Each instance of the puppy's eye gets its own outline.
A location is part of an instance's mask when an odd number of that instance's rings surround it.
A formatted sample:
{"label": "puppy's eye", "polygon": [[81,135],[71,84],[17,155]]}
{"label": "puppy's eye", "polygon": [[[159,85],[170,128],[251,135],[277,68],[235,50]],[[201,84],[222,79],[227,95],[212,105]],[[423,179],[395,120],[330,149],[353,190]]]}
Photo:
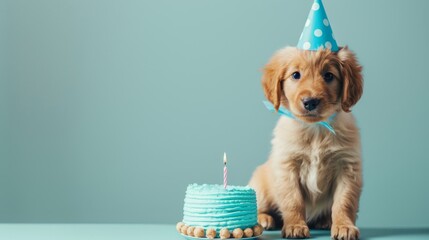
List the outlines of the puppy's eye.
{"label": "puppy's eye", "polygon": [[296,80],[300,79],[301,76],[299,72],[295,72],[291,75],[292,77],[292,78]]}
{"label": "puppy's eye", "polygon": [[334,79],[334,75],[330,72],[328,72],[324,74],[323,77],[325,81],[325,82],[329,83],[330,82]]}

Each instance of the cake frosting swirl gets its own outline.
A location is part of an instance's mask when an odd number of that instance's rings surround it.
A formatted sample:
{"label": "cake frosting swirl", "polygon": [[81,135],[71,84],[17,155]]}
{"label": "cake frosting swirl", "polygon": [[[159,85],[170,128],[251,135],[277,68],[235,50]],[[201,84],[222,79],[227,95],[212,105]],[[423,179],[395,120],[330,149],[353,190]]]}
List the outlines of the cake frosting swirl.
{"label": "cake frosting swirl", "polygon": [[213,228],[218,232],[221,228],[226,228],[232,231],[237,228],[245,229],[247,228],[251,228],[257,224],[257,208],[255,191],[251,187],[235,186],[229,186],[225,189],[222,185],[213,185],[205,184],[201,185],[195,184],[190,184],[187,188],[184,202],[183,215],[183,221],[186,225],[203,227],[204,229]]}

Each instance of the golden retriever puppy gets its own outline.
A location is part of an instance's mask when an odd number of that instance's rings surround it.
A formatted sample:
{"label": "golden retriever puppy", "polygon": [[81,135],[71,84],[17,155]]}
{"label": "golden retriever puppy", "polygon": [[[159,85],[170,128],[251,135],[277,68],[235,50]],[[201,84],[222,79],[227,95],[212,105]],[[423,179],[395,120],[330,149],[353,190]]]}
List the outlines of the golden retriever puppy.
{"label": "golden retriever puppy", "polygon": [[[307,51],[291,47],[287,47],[278,51],[265,67],[262,82],[265,95],[278,111],[280,105],[292,112],[296,119],[280,117],[273,133],[272,148],[268,161],[256,169],[249,183],[256,191],[258,204],[258,222],[266,229],[282,226],[282,237],[293,238],[310,238],[309,228],[331,229],[332,239],[359,239],[359,231],[355,224],[362,185],[360,133],[349,109],[360,99],[363,89],[362,69],[353,53],[346,46],[335,53],[329,50]],[[336,133],[334,134],[316,122],[329,120]]]}

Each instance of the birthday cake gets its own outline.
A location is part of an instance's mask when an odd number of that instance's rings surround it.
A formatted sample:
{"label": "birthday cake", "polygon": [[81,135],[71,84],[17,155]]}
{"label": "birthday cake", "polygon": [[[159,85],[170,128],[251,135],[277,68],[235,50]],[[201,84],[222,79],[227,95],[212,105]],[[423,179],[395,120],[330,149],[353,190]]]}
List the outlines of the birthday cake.
{"label": "birthday cake", "polygon": [[183,215],[183,221],[178,223],[176,227],[179,233],[188,236],[198,238],[220,238],[224,239],[229,238],[248,238],[258,236],[262,234],[262,228],[257,222],[257,208],[255,191],[251,187],[233,186],[229,186],[225,189],[223,185],[211,185],[205,184],[201,185],[195,184],[190,184],[187,188],[184,202]]}

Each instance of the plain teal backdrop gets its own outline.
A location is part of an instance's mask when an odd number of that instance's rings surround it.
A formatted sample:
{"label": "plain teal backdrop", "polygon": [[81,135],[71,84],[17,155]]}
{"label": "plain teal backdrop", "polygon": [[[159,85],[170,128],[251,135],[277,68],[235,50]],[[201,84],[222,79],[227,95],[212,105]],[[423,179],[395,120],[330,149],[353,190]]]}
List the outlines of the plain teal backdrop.
{"label": "plain teal backdrop", "polygon": [[[229,184],[245,185],[257,165],[265,161],[269,153],[271,133],[278,117],[265,109],[260,101],[264,99],[260,84],[261,69],[274,51],[284,46],[296,44],[312,2],[308,0],[270,1],[243,0],[229,1],[181,0],[131,1],[59,0],[0,0],[0,222],[62,222],[174,223],[181,219],[185,187],[190,183],[222,183],[222,155],[225,150],[229,158]],[[353,111],[361,128],[363,146],[364,182],[358,225],[364,227],[429,227],[429,202],[428,173],[429,169],[428,78],[429,1],[355,0],[324,0],[325,6],[339,45],[347,45],[356,52],[364,68],[365,88],[363,97]]]}

